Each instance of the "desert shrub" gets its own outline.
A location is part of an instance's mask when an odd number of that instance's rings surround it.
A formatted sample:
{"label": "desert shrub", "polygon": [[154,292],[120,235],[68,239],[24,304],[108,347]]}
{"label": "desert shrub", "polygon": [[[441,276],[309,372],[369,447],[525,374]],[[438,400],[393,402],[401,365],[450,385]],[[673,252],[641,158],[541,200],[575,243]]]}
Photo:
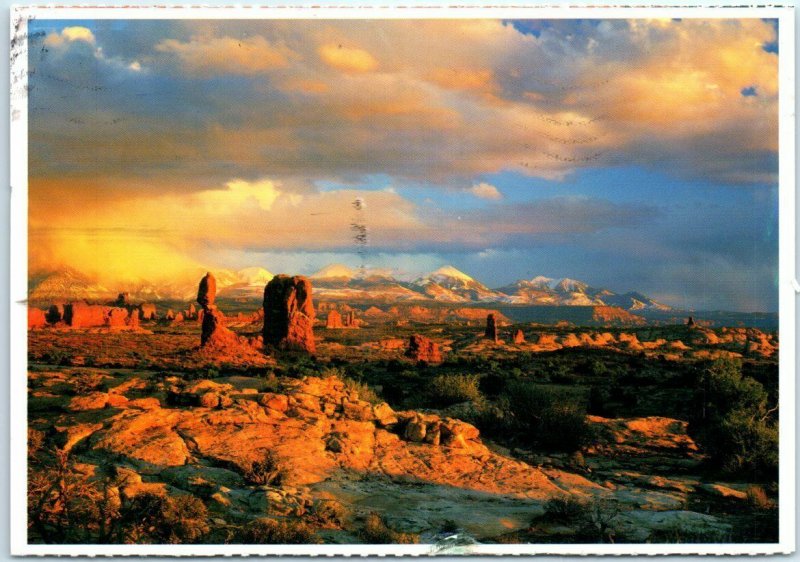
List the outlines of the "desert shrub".
{"label": "desert shrub", "polygon": [[68,453],[56,449],[50,454],[38,456],[36,462],[29,462],[28,479],[28,529],[30,542],[61,543],[92,543],[109,541],[114,523],[118,517],[117,505],[109,495],[109,482],[105,479],[91,482],[88,476],[74,470],[74,464]]}
{"label": "desert shrub", "polygon": [[33,428],[28,428],[27,435],[27,451],[29,460],[36,456],[42,448],[45,437],[45,433]]}
{"label": "desert shrub", "polygon": [[253,461],[243,474],[244,479],[250,484],[255,485],[269,485],[276,486],[280,485],[284,477],[285,472],[272,451],[267,451],[263,460],[257,461]]}
{"label": "desert shrub", "polygon": [[313,529],[303,522],[280,521],[268,518],[258,518],[239,528],[234,536],[234,542],[245,544],[315,544],[320,542],[315,535]]}
{"label": "desert shrub", "polygon": [[613,523],[616,518],[621,512],[619,504],[612,500],[593,499],[585,504],[577,530],[576,537],[587,542],[606,543],[613,543],[615,534]]}
{"label": "desert shrub", "polygon": [[689,428],[709,455],[713,463],[726,473],[740,475],[747,473],[752,477],[763,481],[776,479],[778,463],[778,427],[772,416],[775,409],[768,409],[768,395],[760,383],[749,377],[743,377],[741,362],[730,360],[717,360],[701,375],[695,417]]}
{"label": "desert shrub", "polygon": [[549,520],[567,524],[575,522],[586,512],[587,508],[586,503],[572,496],[566,496],[564,497],[556,497],[549,500],[545,503],[545,512],[543,517]]}
{"label": "desert shrub", "polygon": [[190,495],[168,496],[144,492],[123,503],[120,512],[120,527],[119,536],[122,542],[138,544],[178,544],[199,542],[209,531],[207,508],[200,499]]}
{"label": "desert shrub", "polygon": [[748,487],[746,491],[748,503],[752,508],[759,510],[766,510],[772,508],[773,504],[769,499],[766,492],[763,487],[757,485],[753,485]]}
{"label": "desert shrub", "polygon": [[501,401],[504,411],[504,418],[512,429],[528,444],[550,450],[571,452],[583,446],[589,438],[589,427],[586,421],[586,409],[574,398],[547,388],[524,381],[511,381]]}
{"label": "desert shrub", "polygon": [[343,380],[346,376],[346,372],[344,368],[340,366],[330,366],[323,368],[320,372],[320,377],[323,378],[335,377]]}
{"label": "desert shrub", "polygon": [[359,537],[365,544],[415,544],[419,542],[419,535],[411,533],[403,533],[395,531],[389,528],[379,514],[372,512],[366,518],[364,525],[359,532]]}
{"label": "desert shrub", "polygon": [[437,376],[431,381],[428,387],[428,393],[432,404],[441,407],[446,407],[453,404],[464,402],[480,402],[482,398],[478,384],[479,380],[477,375],[467,375],[447,374]]}
{"label": "desert shrub", "polygon": [[344,378],[345,389],[349,391],[355,391],[358,395],[359,399],[366,401],[374,405],[383,402],[382,398],[376,393],[374,389],[367,384],[348,378]]}
{"label": "desert shrub", "polygon": [[324,527],[341,528],[346,522],[350,515],[350,513],[346,506],[336,500],[319,499],[313,502],[310,514],[310,519],[317,525]]}

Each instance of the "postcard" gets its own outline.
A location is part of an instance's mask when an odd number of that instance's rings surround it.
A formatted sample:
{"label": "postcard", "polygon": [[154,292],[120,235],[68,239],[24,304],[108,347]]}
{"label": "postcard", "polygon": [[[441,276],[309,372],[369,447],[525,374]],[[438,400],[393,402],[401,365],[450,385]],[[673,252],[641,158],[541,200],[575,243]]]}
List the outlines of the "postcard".
{"label": "postcard", "polygon": [[794,12],[792,7],[589,8],[104,7],[26,7],[12,9],[11,35],[12,259],[11,263],[12,555],[99,555],[778,554],[795,550],[795,438]]}

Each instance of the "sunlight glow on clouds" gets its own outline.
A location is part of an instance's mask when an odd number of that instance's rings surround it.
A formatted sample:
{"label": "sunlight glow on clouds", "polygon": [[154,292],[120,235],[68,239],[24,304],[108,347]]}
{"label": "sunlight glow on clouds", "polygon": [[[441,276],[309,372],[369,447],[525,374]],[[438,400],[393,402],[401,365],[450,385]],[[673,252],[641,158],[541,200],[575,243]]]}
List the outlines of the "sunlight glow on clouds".
{"label": "sunlight glow on clouds", "polygon": [[[32,37],[30,56],[30,225],[39,242],[31,247],[31,260],[42,268],[72,258],[116,264],[113,252],[127,247],[151,258],[193,267],[214,255],[352,251],[352,199],[363,196],[370,203],[363,216],[374,252],[427,256],[479,251],[491,256],[534,256],[543,243],[573,248],[550,256],[577,265],[609,252],[599,270],[636,280],[636,289],[663,288],[662,279],[707,283],[704,263],[722,263],[761,276],[758,286],[773,289],[767,273],[776,258],[774,237],[760,233],[775,227],[778,133],[778,59],[774,21],[718,19],[509,22],[494,20],[160,21],[30,22],[45,38]],[[697,210],[714,208],[723,199],[729,210],[746,209],[750,231],[736,231],[749,253],[746,262],[723,236],[726,213],[691,219],[703,225],[696,240],[714,259],[698,259],[680,239],[681,229],[662,225],[657,241],[650,234],[651,221],[683,216],[683,204]],[[656,247],[687,272],[669,275],[642,261],[634,272],[630,255],[647,255]],[[681,194],[629,180],[629,172],[645,170],[664,184],[681,180]],[[155,250],[144,232],[169,237],[169,250]],[[593,173],[618,170],[615,181],[595,185]],[[318,184],[367,187],[319,191]],[[375,176],[392,191],[364,183]],[[612,250],[592,246],[601,235]],[[685,203],[694,189],[700,199]]]}

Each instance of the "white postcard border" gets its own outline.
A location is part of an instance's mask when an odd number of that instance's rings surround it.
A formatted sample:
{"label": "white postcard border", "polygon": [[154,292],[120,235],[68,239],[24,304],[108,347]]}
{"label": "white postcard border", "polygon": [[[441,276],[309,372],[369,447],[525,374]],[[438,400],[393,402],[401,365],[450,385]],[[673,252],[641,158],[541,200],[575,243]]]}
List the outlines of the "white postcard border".
{"label": "white postcard border", "polygon": [[[756,6],[595,7],[554,5],[531,7],[477,6],[427,7],[323,6],[307,7],[269,6],[139,6],[13,6],[10,19],[11,45],[10,156],[11,199],[10,292],[10,485],[11,555],[168,556],[293,555],[311,556],[422,555],[450,554],[493,555],[568,554],[576,555],[685,554],[784,554],[794,552],[796,543],[795,422],[796,317],[795,187],[795,47],[794,6],[763,4]],[[35,545],[27,544],[27,398],[27,304],[28,192],[27,19],[47,19],[401,19],[540,18],[559,19],[586,18],[597,19],[648,18],[691,18],[777,18],[779,22],[779,313],[780,463],[779,467],[780,541],[772,544],[589,544],[585,545],[501,544],[473,545],[456,550],[430,545]]]}

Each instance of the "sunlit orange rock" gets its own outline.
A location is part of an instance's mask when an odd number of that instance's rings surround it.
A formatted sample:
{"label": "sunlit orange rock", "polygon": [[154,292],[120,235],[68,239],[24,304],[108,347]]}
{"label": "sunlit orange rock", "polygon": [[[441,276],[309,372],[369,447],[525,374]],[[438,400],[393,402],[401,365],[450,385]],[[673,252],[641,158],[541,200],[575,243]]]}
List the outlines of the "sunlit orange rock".
{"label": "sunlit orange rock", "polygon": [[344,327],[341,314],[335,310],[331,310],[328,314],[326,322],[326,328],[331,329],[338,329]]}
{"label": "sunlit orange rock", "polygon": [[28,328],[36,328],[44,326],[47,324],[47,320],[45,312],[43,310],[33,307],[28,306]]}
{"label": "sunlit orange rock", "polygon": [[428,338],[415,334],[410,337],[409,344],[406,352],[406,356],[417,361],[424,361],[428,363],[439,363],[443,361],[439,345]]}

